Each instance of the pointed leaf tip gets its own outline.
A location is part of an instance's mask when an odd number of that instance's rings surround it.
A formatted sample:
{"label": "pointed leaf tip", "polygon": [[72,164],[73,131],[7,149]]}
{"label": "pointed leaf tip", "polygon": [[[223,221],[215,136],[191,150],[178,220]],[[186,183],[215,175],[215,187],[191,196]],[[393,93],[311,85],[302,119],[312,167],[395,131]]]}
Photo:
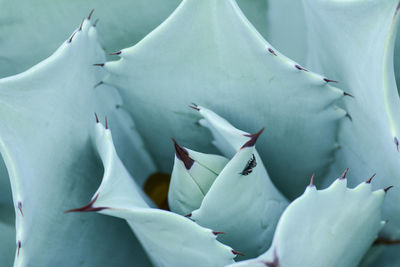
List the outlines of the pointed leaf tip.
{"label": "pointed leaf tip", "polygon": [[277,56],[277,55],[273,49],[272,48],[268,48],[268,51],[275,56]]}
{"label": "pointed leaf tip", "polygon": [[344,91],[344,93],[343,91],[344,96],[349,96],[353,98],[355,97],[351,94]]}
{"label": "pointed leaf tip", "polygon": [[212,232],[212,233],[217,236],[217,235],[221,234],[225,234],[225,232],[215,231]]}
{"label": "pointed leaf tip", "polygon": [[277,255],[276,249],[275,247],[274,252],[273,256],[274,256],[273,262],[267,261],[263,261],[264,264],[269,267],[279,267],[280,265],[279,259]]}
{"label": "pointed leaf tip", "polygon": [[178,159],[180,159],[184,164],[186,169],[189,170],[192,166],[194,164],[194,160],[191,158],[190,158],[187,150],[180,146],[178,144],[175,139],[171,138],[174,144],[175,152],[176,155]]}
{"label": "pointed leaf tip", "polygon": [[87,18],[89,20],[90,20],[92,16],[95,9],[92,9],[89,14]]}
{"label": "pointed leaf tip", "polygon": [[18,208],[22,216],[24,216],[24,214],[22,210],[22,204],[19,200],[18,204]]}
{"label": "pointed leaf tip", "polygon": [[324,78],[323,80],[328,83],[330,82],[334,83],[338,83],[338,81],[329,79],[328,78]]}
{"label": "pointed leaf tip", "polygon": [[261,130],[254,134],[249,134],[244,136],[249,137],[250,137],[250,140],[243,145],[242,148],[249,147],[250,147],[254,146],[257,140],[262,133],[263,133],[264,129],[263,127]]}
{"label": "pointed leaf tip", "polygon": [[93,22],[93,27],[96,27],[99,20],[100,19],[96,19],[94,23]]}
{"label": "pointed leaf tip", "polygon": [[311,187],[316,186],[314,184],[315,174],[314,172],[311,177],[309,187]]}
{"label": "pointed leaf tip", "polygon": [[231,250],[234,255],[235,255],[245,256],[246,255],[240,252],[235,250]]}
{"label": "pointed leaf tip", "polygon": [[109,129],[108,124],[108,120],[106,115],[105,117],[105,129]]}
{"label": "pointed leaf tip", "polygon": [[95,63],[97,64],[93,64],[93,66],[97,66],[104,67],[105,64],[103,63]]}
{"label": "pointed leaf tip", "polygon": [[189,106],[189,107],[197,111],[200,111],[200,109],[199,109],[197,104],[193,103],[190,105]]}
{"label": "pointed leaf tip", "polygon": [[68,40],[68,41],[66,42],[71,43],[73,38],[76,33],[76,31],[75,31]]}
{"label": "pointed leaf tip", "polygon": [[85,20],[85,19],[86,18],[82,19],[82,21],[80,25],[78,30],[81,31],[83,26],[83,24]]}
{"label": "pointed leaf tip", "polygon": [[17,258],[19,255],[20,251],[22,244],[21,246],[21,242],[19,239],[17,242]]}
{"label": "pointed leaf tip", "polygon": [[64,212],[64,213],[77,212],[95,212],[100,211],[108,208],[106,207],[95,207],[94,209],[93,205],[97,199],[99,195],[97,194],[88,204],[82,207],[74,209],[71,209]]}
{"label": "pointed leaf tip", "polygon": [[98,113],[94,112],[96,123],[99,123],[99,119],[97,114]]}
{"label": "pointed leaf tip", "polygon": [[376,173],[375,173],[365,182],[368,184],[370,184],[372,180],[376,175]]}
{"label": "pointed leaf tip", "polygon": [[119,52],[110,53],[109,55],[120,55],[121,53],[121,51],[117,51]]}
{"label": "pointed leaf tip", "polygon": [[184,215],[184,217],[189,218],[192,216],[192,213],[191,213]]}
{"label": "pointed leaf tip", "polygon": [[295,67],[299,70],[305,71],[308,72],[308,70],[304,68],[299,65],[296,64]]}
{"label": "pointed leaf tip", "polygon": [[388,186],[388,187],[384,189],[385,193],[387,192],[392,188],[394,187],[392,186]]}
{"label": "pointed leaf tip", "polygon": [[346,168],[342,175],[338,178],[341,180],[346,179],[347,171],[348,173],[349,168]]}

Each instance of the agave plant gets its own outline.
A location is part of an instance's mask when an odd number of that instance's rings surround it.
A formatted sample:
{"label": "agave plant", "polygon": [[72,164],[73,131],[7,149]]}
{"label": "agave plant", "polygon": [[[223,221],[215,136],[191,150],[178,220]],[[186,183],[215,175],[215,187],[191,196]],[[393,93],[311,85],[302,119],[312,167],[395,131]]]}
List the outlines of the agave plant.
{"label": "agave plant", "polygon": [[[400,232],[399,181],[400,104],[395,78],[400,73],[394,60],[400,1],[394,0],[297,0],[185,0],[117,1],[111,6],[107,1],[44,1],[40,4],[0,0],[2,29],[0,43],[0,88],[0,150],[3,161],[0,167],[0,262],[5,266],[361,266],[397,266],[400,262],[397,244]],[[79,24],[80,18],[93,8],[90,14]]]}

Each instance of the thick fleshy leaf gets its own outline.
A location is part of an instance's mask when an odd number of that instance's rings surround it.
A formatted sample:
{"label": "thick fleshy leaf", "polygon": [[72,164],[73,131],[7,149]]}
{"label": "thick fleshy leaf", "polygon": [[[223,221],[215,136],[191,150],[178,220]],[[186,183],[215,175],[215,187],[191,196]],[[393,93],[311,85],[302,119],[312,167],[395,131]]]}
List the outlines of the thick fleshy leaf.
{"label": "thick fleshy leaf", "polygon": [[105,75],[102,70],[91,64],[105,60],[105,55],[98,43],[96,31],[89,20],[85,20],[81,26],[53,55],[24,73],[0,80],[0,115],[2,123],[0,129],[0,149],[9,173],[16,216],[16,241],[17,246],[14,266],[111,266],[122,265],[127,262],[141,260],[146,264],[146,256],[140,246],[131,234],[125,222],[112,218],[93,216],[64,215],[64,210],[75,206],[88,196],[98,182],[102,169],[97,159],[90,149],[89,128],[93,121],[93,112],[97,111],[102,114],[112,113],[118,103],[110,100],[116,97],[115,92],[92,88]]}
{"label": "thick fleshy leaf", "polygon": [[[191,142],[191,149],[210,153],[214,151],[207,141],[208,137],[205,131],[198,128],[195,123],[196,119],[185,106],[191,102],[206,105],[240,127],[254,131],[261,126],[266,126],[270,134],[260,140],[260,153],[263,159],[269,163],[268,169],[275,182],[283,192],[292,197],[299,195],[313,170],[319,173],[326,171],[332,159],[335,143],[338,120],[346,115],[345,111],[334,106],[334,102],[343,96],[343,91],[335,88],[323,77],[307,71],[275,50],[265,41],[244,16],[234,0],[185,0],[167,20],[135,46],[122,50],[120,55],[122,59],[115,62],[108,62],[103,66],[111,73],[104,81],[117,87],[124,98],[125,107],[130,111],[146,144],[154,158],[164,172],[169,172],[173,162],[169,156],[173,153],[168,138],[172,136],[179,140]],[[155,141],[151,136],[160,136]]]}
{"label": "thick fleshy leaf", "polygon": [[302,196],[291,203],[283,214],[278,224],[271,247],[266,253],[255,259],[234,265],[232,266],[279,266],[292,267],[297,266],[320,267],[335,267],[339,266],[346,267],[353,267],[357,265],[377,236],[384,223],[381,219],[381,209],[385,194],[384,189],[372,192],[370,183],[364,182],[353,189],[347,188],[347,179],[339,178],[327,189],[318,191],[314,185],[310,185]]}
{"label": "thick fleshy leaf", "polygon": [[[274,230],[281,214],[287,205],[287,200],[279,193],[270,180],[262,161],[255,148],[255,143],[261,132],[251,135],[235,128],[228,122],[210,110],[197,106],[200,113],[205,118],[199,122],[208,127],[214,137],[213,143],[222,150],[230,151],[236,149],[234,156],[220,173],[204,198],[199,209],[192,212],[190,218],[202,225],[225,233],[220,240],[245,254],[247,258],[256,257],[267,250],[272,240]],[[244,140],[239,147],[239,140]]]}
{"label": "thick fleshy leaf", "polygon": [[[107,52],[115,52],[122,48],[137,42],[161,23],[177,7],[181,0],[115,0],[112,4],[104,0],[67,1],[59,0],[42,0],[40,4],[29,1],[0,0],[0,9],[4,11],[0,19],[0,23],[2,31],[0,37],[0,77],[16,74],[23,71],[44,59],[55,50],[70,32],[74,30],[74,25],[88,14],[90,10],[95,9],[95,16],[101,18],[98,27],[101,38],[100,42]],[[265,33],[265,13],[267,0],[241,0],[240,3],[245,9],[246,14],[250,16],[252,22]],[[56,20],[56,24],[50,23]]]}
{"label": "thick fleshy leaf", "polygon": [[228,162],[227,158],[217,155],[200,153],[186,148],[180,147],[175,141],[175,158],[168,195],[168,201],[170,210],[181,215],[185,215],[200,207],[204,197],[217,177]]}
{"label": "thick fleshy leaf", "polygon": [[3,10],[0,19],[1,30],[0,41],[0,77],[16,74],[27,69],[45,58],[54,51],[70,32],[72,32],[77,21],[81,21],[93,8],[100,19],[98,27],[100,33],[102,46],[109,52],[114,52],[120,49],[138,41],[162,22],[174,10],[181,0],[116,0],[111,3],[105,0],[87,0],[83,1],[73,0],[69,1],[57,0],[43,0],[39,3],[30,1],[0,0],[0,10]]}
{"label": "thick fleshy leaf", "polygon": [[[354,97],[345,99],[344,104],[353,120],[344,121],[339,132],[339,141],[340,148],[335,155],[335,164],[331,170],[350,167],[353,184],[372,173],[377,173],[381,178],[376,180],[376,187],[382,187],[393,184],[396,188],[400,187],[400,155],[399,151],[400,125],[400,100],[397,90],[393,70],[393,57],[394,41],[398,26],[398,16],[399,0],[382,1],[378,0],[362,1],[304,0],[309,30],[309,45],[313,53],[309,53],[309,61],[313,69],[320,71],[339,81]],[[397,188],[393,193],[389,195],[384,206],[384,216],[390,221],[385,228],[386,234],[393,238],[400,237],[400,194]]]}
{"label": "thick fleshy leaf", "polygon": [[93,138],[96,150],[102,159],[104,167],[104,177],[99,188],[88,205],[71,211],[97,211],[104,214],[126,219],[146,250],[155,266],[223,266],[233,262],[234,255],[231,249],[216,240],[216,236],[211,230],[201,227],[187,218],[168,211],[150,208],[143,197],[143,193],[129,174],[118,157],[114,147],[110,130],[105,129],[102,124],[97,123]]}

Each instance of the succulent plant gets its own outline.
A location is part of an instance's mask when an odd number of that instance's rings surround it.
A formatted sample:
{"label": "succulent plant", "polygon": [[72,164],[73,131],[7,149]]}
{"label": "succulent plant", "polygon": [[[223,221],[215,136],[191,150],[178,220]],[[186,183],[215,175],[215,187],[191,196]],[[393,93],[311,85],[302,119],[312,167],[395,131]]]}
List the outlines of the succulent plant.
{"label": "succulent plant", "polygon": [[[0,37],[0,98],[0,229],[0,266],[294,266],[397,266],[400,262],[398,247],[400,235],[399,184],[399,97],[395,78],[400,72],[394,59],[400,2],[396,0],[297,0],[182,0],[118,0],[111,6],[107,1],[45,1],[41,3],[0,0],[2,31]],[[92,9],[90,13],[79,25],[79,18]]]}

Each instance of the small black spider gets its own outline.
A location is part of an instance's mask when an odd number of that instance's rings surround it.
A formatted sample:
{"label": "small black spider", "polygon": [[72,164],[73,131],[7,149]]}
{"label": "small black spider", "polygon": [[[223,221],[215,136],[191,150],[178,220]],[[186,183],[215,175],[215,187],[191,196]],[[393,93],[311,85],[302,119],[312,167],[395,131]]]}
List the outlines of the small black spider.
{"label": "small black spider", "polygon": [[252,174],[253,168],[254,168],[258,165],[257,164],[254,154],[252,154],[252,158],[250,159],[246,165],[246,166],[241,173],[241,174],[245,176],[250,174],[251,172]]}

